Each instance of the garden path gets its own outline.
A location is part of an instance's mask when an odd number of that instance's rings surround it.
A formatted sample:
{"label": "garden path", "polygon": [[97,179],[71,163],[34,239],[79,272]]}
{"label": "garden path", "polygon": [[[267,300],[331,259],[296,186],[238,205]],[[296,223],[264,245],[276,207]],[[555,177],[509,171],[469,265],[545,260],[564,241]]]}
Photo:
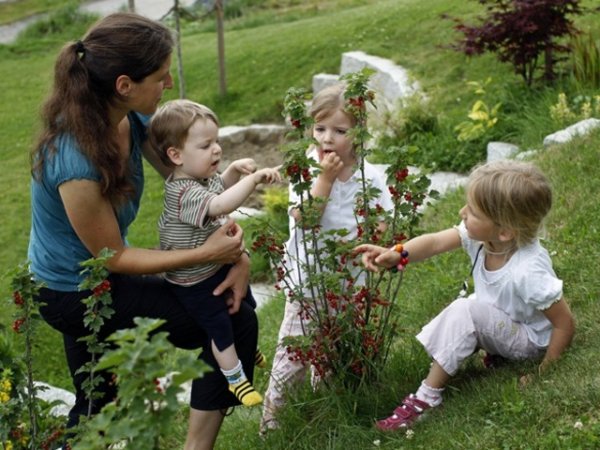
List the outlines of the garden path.
{"label": "garden path", "polygon": [[[167,14],[174,4],[174,0],[135,0],[135,4],[136,12],[153,19],[158,20]],[[94,13],[104,16],[114,12],[125,10],[127,9],[128,0],[95,0],[84,3],[81,7],[83,11]],[[33,15],[25,19],[0,26],[0,44],[8,44],[14,42],[20,32],[24,30],[27,26],[44,17],[44,15]],[[195,0],[180,0],[180,5],[186,7],[193,4]],[[0,0],[0,3],[10,1],[8,0]]]}

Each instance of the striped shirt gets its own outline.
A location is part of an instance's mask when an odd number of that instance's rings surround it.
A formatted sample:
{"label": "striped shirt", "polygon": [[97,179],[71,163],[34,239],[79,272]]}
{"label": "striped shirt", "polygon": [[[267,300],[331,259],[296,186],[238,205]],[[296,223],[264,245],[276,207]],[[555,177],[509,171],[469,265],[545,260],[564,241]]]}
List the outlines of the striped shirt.
{"label": "striped shirt", "polygon": [[[210,201],[224,190],[223,180],[218,174],[208,179],[198,180],[190,178],[175,179],[171,176],[165,181],[164,208],[158,223],[160,238],[160,246],[162,250],[185,249],[195,248],[203,244],[221,225],[220,217],[209,217],[208,213]],[[169,282],[184,286],[191,286],[209,278],[216,273],[222,264],[207,263],[166,272],[166,278]]]}

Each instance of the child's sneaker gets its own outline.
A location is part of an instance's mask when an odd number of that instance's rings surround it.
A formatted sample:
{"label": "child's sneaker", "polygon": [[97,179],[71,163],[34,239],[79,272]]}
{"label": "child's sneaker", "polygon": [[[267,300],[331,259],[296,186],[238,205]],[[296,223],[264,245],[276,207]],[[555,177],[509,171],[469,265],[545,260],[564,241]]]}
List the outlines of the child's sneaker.
{"label": "child's sneaker", "polygon": [[255,366],[256,366],[260,368],[265,368],[267,364],[267,361],[265,355],[259,350],[261,349],[257,349],[255,355]]}
{"label": "child's sneaker", "polygon": [[429,404],[416,398],[415,394],[409,394],[394,411],[393,415],[385,419],[380,420],[376,422],[376,426],[379,430],[386,431],[394,431],[403,428],[410,428],[417,420],[421,418],[423,413],[432,407]]}
{"label": "child's sneaker", "polygon": [[238,399],[244,406],[255,406],[262,403],[263,399],[261,395],[256,391],[247,379],[236,384],[230,384],[229,389]]}

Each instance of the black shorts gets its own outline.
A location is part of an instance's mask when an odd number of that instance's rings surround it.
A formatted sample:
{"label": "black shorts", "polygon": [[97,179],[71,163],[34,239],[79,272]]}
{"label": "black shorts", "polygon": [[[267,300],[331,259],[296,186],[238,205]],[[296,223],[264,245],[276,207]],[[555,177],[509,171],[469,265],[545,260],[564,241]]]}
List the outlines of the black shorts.
{"label": "black shorts", "polygon": [[[115,313],[105,324],[99,335],[104,338],[117,330],[134,327],[133,317],[159,318],[167,321],[156,331],[166,331],[169,335],[169,341],[180,349],[204,349],[199,356],[215,370],[193,381],[190,407],[206,411],[226,408],[241,404],[228,389],[228,385],[213,357],[209,338],[176,298],[165,280],[156,276],[135,276],[111,274],[109,278]],[[76,401],[69,415],[69,427],[79,423],[79,417],[87,413],[87,400],[81,386],[86,374],[76,374],[77,369],[90,360],[86,345],[77,339],[90,333],[83,325],[84,306],[80,300],[90,295],[89,291],[63,292],[42,288],[37,299],[44,303],[40,308],[40,313],[48,324],[62,333],[67,360],[75,388]],[[231,316],[236,349],[249,381],[253,379],[254,360],[258,336],[258,323],[253,305],[242,302],[239,312]],[[97,390],[103,396],[94,402],[93,411],[97,412],[115,397],[115,389],[107,377]]]}

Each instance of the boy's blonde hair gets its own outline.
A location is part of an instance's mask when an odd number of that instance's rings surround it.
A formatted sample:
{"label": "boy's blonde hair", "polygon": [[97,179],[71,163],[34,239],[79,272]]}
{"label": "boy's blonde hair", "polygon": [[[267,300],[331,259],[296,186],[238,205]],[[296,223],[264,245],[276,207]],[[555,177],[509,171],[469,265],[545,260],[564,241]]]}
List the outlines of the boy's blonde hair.
{"label": "boy's blonde hair", "polygon": [[352,126],[356,126],[356,119],[353,114],[346,112],[345,107],[346,106],[345,91],[346,87],[344,83],[337,83],[324,88],[314,96],[309,112],[310,116],[316,121],[319,121],[325,119],[340,110],[344,112],[350,119]]}
{"label": "boy's blonde hair", "polygon": [[150,144],[165,165],[170,167],[174,165],[167,154],[168,147],[180,148],[184,147],[190,127],[198,120],[212,120],[218,127],[219,123],[216,115],[212,110],[205,106],[189,100],[183,99],[178,99],[167,102],[157,110],[152,119],[148,131],[148,137]]}
{"label": "boy's blonde hair", "polygon": [[552,204],[552,192],[548,181],[544,174],[534,164],[510,160],[494,161],[478,167],[470,175],[467,187],[467,196],[481,212],[498,226],[511,231],[515,234],[515,241],[518,248],[530,243],[536,238],[541,230],[543,220],[550,211]]}

